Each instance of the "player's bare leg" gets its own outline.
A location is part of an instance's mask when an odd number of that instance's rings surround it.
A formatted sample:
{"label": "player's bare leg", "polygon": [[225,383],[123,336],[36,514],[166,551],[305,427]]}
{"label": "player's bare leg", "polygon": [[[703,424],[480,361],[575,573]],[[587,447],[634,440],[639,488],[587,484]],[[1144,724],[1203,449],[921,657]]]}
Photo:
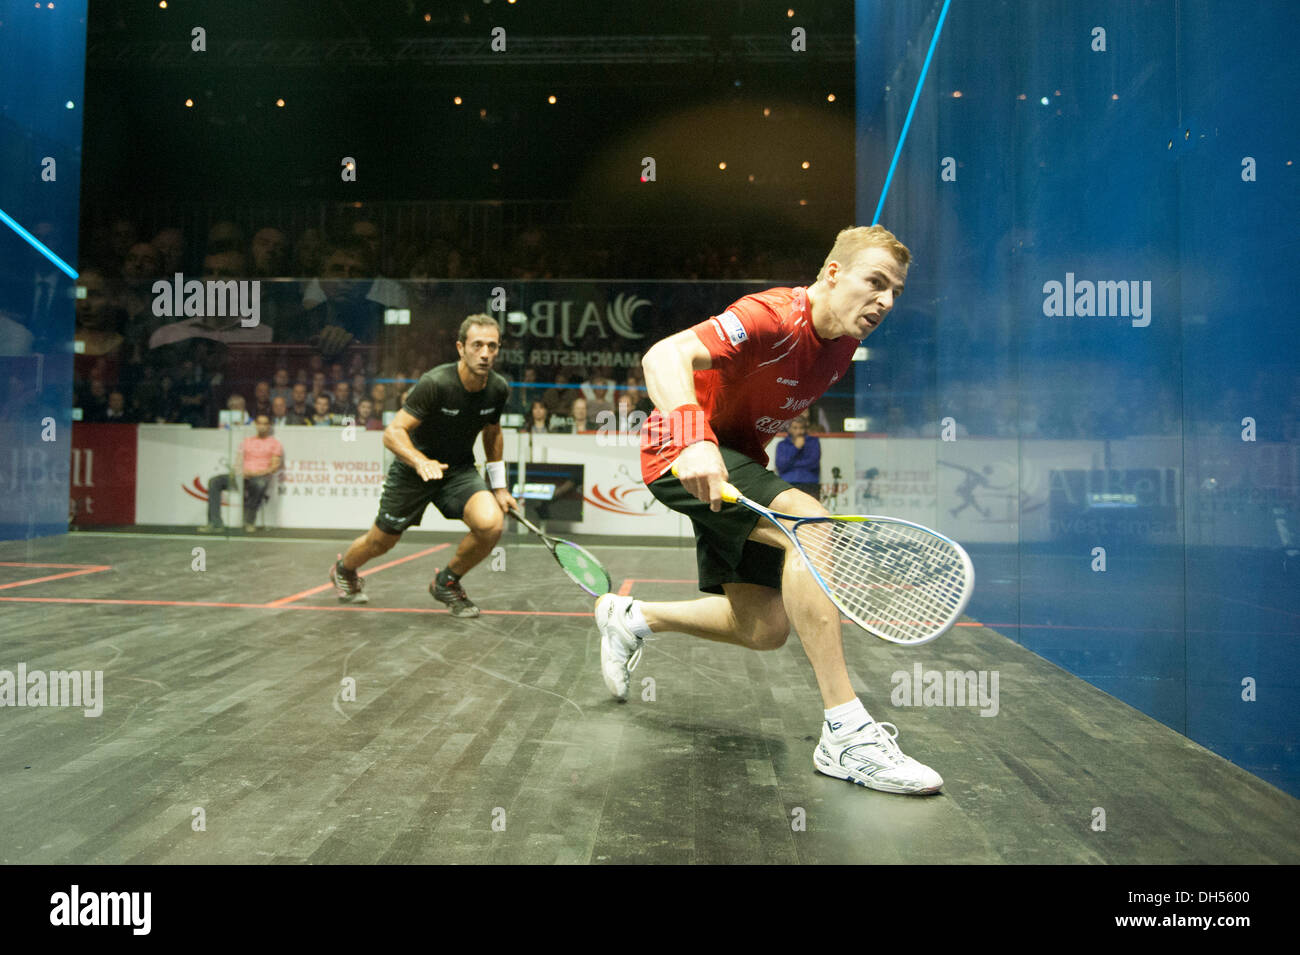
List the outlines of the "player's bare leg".
{"label": "player's bare leg", "polygon": [[503,527],[503,513],[493,494],[487,491],[478,491],[471,496],[464,507],[463,518],[471,531],[459,543],[456,553],[430,584],[430,593],[438,600],[447,604],[454,616],[471,617],[478,616],[479,610],[469,599],[460,583],[460,578],[488,555],[500,539]]}
{"label": "player's bare leg", "polygon": [[[781,592],[754,584],[724,584],[727,597],[708,597],[690,601],[667,603],[640,603],[640,609],[650,630],[657,632],[679,632],[759,650],[777,649],[784,644],[792,623],[812,664],[827,710],[855,698],[845,664],[839,613],[810,575],[793,544],[778,529],[764,522],[756,526],[749,539],[785,550]],[[818,501],[794,488],[776,496],[771,509],[800,516],[817,516],[827,513]]]}
{"label": "player's bare leg", "polygon": [[378,525],[373,525],[368,531],[353,542],[331,570],[330,577],[341,602],[356,603],[369,602],[364,592],[362,580],[357,573],[358,569],[370,560],[391,550],[400,538],[400,534],[390,534],[379,529]]}
{"label": "player's bare leg", "polygon": [[386,533],[373,524],[367,532],[354,540],[342,557],[342,565],[346,570],[354,572],[369,561],[388,552],[400,539],[400,535]]}
{"label": "player's bare leg", "polygon": [[678,632],[761,651],[778,649],[784,645],[789,633],[789,625],[780,592],[762,585],[739,583],[724,584],[725,596],[709,596],[690,601],[666,602],[640,602],[640,608],[650,629],[655,632]]}

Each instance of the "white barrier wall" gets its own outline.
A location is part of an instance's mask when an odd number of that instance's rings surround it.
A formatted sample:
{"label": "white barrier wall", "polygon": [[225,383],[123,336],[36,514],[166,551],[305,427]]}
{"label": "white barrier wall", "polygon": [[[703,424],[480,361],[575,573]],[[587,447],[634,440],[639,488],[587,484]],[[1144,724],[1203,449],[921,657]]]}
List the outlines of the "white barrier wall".
{"label": "white barrier wall", "polygon": [[[1049,500],[1054,471],[1156,466],[1172,457],[1173,446],[1157,446],[1157,439],[1104,442],[964,438],[950,443],[928,438],[822,437],[822,498],[832,513],[882,513],[922,523],[963,541],[997,543],[1050,540],[1059,529],[1051,526]],[[382,446],[381,432],[356,431],[349,437],[343,428],[290,428],[278,432],[287,459],[263,518],[268,527],[366,529],[375,517],[391,455]],[[641,482],[637,438],[625,435],[530,435],[506,431],[506,459],[512,461],[577,464],[584,466],[584,519],[576,523],[551,523],[558,532],[633,537],[690,538],[689,521],[659,505]],[[135,520],[139,524],[196,525],[206,521],[206,488],[213,475],[228,471],[230,456],[254,429],[215,430],[173,425],[140,425]],[[464,527],[429,508],[421,529],[452,532]],[[225,522],[234,526],[242,520],[237,500],[225,508]]]}

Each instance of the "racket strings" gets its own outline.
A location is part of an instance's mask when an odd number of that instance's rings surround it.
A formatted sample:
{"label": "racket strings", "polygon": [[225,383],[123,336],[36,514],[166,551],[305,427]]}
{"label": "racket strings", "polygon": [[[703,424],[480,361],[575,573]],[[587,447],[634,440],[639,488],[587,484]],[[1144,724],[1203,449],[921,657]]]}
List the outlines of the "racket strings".
{"label": "racket strings", "polygon": [[954,548],[941,538],[909,526],[882,522],[817,521],[795,525],[794,533],[810,561],[848,616],[862,625],[905,643],[928,637],[947,624],[961,605],[966,588],[964,565]]}
{"label": "racket strings", "polygon": [[568,576],[589,592],[598,595],[608,592],[611,584],[608,574],[596,558],[587,551],[577,545],[563,541],[557,541],[554,554],[559,564]]}

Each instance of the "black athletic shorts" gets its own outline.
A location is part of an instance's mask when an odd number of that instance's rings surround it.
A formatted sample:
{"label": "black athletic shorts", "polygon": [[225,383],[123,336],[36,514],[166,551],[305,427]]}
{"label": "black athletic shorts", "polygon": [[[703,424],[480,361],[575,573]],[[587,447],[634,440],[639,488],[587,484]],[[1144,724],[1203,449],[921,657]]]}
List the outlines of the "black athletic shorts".
{"label": "black athletic shorts", "polygon": [[[747,540],[762,517],[741,505],[723,503],[719,512],[712,512],[708,504],[692,496],[670,471],[648,485],[652,494],[669,508],[690,518],[695,531],[700,591],[722,595],[724,583],[752,583],[780,590],[785,550]],[[793,486],[747,456],[727,448],[719,448],[731,483],[754,502],[770,507],[773,499]]]}
{"label": "black athletic shorts", "polygon": [[425,508],[432,502],[445,517],[452,520],[463,520],[465,506],[472,494],[489,489],[473,464],[447,468],[440,480],[424,481],[414,469],[399,460],[394,462],[390,468],[384,486],[375,525],[385,533],[399,535],[411,526],[420,524]]}

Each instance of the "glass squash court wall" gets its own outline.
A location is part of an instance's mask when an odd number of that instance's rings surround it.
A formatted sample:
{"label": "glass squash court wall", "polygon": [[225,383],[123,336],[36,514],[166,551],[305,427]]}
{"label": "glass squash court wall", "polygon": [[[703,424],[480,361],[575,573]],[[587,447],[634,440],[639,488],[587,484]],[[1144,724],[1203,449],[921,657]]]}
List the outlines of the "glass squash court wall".
{"label": "glass squash court wall", "polygon": [[[880,510],[923,497],[936,526],[968,542],[978,571],[973,617],[1292,794],[1299,794],[1300,478],[1300,335],[1297,330],[1300,125],[1297,121],[1296,21],[1285,4],[1051,2],[951,3],[879,219],[909,245],[915,258],[905,295],[856,368],[857,415],[869,420],[855,456],[858,503]],[[944,4],[861,0],[857,5],[857,220],[871,223]],[[1003,679],[1003,712],[1016,691]]]}
{"label": "glass squash court wall", "polygon": [[[77,261],[77,252],[87,3],[83,0],[46,5],[0,0],[0,409],[0,540],[25,539],[67,532],[69,509],[74,306],[72,268]],[[63,261],[63,269],[37,251],[21,232],[41,242]]]}

